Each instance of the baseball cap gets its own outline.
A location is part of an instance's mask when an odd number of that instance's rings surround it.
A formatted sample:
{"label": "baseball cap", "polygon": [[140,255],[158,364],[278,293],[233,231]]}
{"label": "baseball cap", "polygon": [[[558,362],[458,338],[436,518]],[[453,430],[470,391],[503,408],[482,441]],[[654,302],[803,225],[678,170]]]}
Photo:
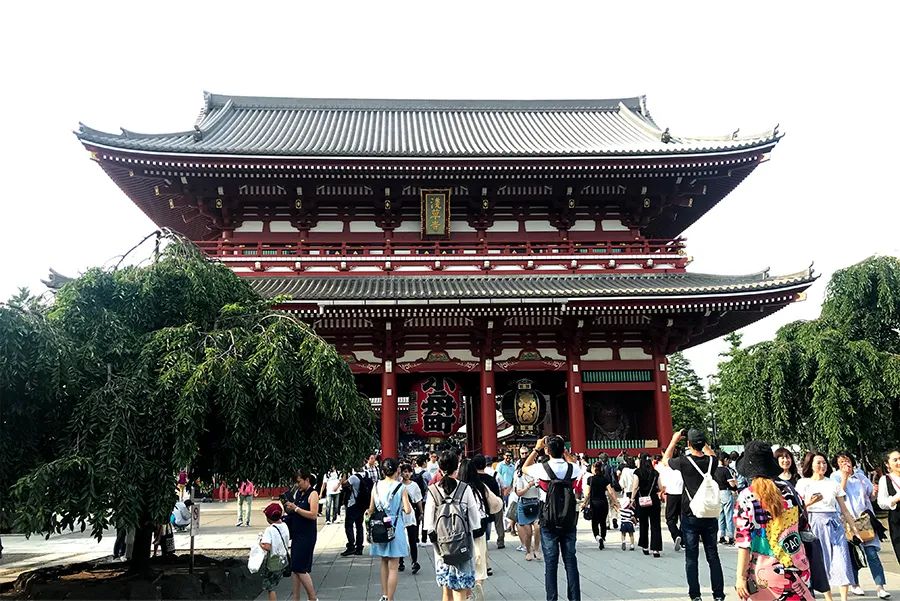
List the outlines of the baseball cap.
{"label": "baseball cap", "polygon": [[692,428],[688,431],[687,436],[688,442],[694,444],[701,444],[707,442],[706,433],[701,430]]}

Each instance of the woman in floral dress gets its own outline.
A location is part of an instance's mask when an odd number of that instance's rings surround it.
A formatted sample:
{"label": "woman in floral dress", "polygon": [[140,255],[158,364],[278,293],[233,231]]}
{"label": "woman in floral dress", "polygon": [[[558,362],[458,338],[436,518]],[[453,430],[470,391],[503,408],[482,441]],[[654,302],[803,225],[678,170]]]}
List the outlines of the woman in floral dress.
{"label": "woman in floral dress", "polygon": [[737,462],[737,471],[752,483],[738,495],[735,514],[738,561],[735,590],[740,598],[756,601],[812,601],[813,597],[809,589],[810,567],[799,532],[802,509],[802,501],[789,483],[777,478],[782,470],[775,458],[768,443],[760,441],[752,441],[746,445],[744,457]]}

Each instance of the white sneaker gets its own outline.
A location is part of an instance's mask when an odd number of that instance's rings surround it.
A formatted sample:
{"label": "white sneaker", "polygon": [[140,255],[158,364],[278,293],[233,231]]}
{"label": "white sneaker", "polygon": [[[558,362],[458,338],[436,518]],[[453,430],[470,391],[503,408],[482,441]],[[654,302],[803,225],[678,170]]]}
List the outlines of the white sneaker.
{"label": "white sneaker", "polygon": [[865,592],[861,587],[857,585],[858,586],[853,586],[849,587],[849,591],[855,595],[860,596],[864,596]]}
{"label": "white sneaker", "polygon": [[887,599],[891,597],[890,593],[883,589],[882,589],[877,592],[878,599]]}
{"label": "white sneaker", "polygon": [[519,552],[525,552],[526,550],[524,546],[523,545],[519,545],[516,550]]}

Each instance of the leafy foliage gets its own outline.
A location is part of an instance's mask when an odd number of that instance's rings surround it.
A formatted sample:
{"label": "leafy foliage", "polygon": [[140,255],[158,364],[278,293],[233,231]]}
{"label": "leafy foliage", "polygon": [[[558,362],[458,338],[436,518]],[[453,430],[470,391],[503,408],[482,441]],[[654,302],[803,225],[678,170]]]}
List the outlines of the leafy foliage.
{"label": "leafy foliage", "polygon": [[[259,482],[288,483],[292,470],[302,466],[320,474],[330,463],[357,464],[375,446],[373,414],[367,399],[358,393],[349,367],[333,348],[302,323],[273,309],[227,268],[207,262],[195,248],[176,239],[150,266],[91,271],[62,287],[52,307],[32,316],[6,308],[16,319],[0,312],[0,328],[11,328],[44,344],[26,344],[30,353],[4,353],[0,371],[3,398],[39,414],[55,407],[49,442],[46,431],[33,436],[47,447],[40,459],[29,464],[11,457],[2,483],[5,490],[11,482],[6,476],[20,477],[14,487],[17,527],[23,531],[47,533],[80,525],[99,538],[108,524],[142,528],[166,521],[172,507],[178,469],[190,465],[192,476],[207,479],[214,474],[231,481],[247,477]],[[54,378],[41,378],[42,372],[53,372]],[[15,441],[25,434],[9,432]]]}
{"label": "leafy foliage", "polygon": [[689,361],[680,351],[668,357],[668,370],[673,426],[676,431],[685,428],[699,428],[706,429],[708,421],[709,409],[705,393],[700,378],[692,367]]}
{"label": "leafy foliage", "polygon": [[732,348],[720,367],[716,392],[722,427],[741,441],[752,436],[834,452],[841,449],[853,449],[871,457],[896,440],[900,429],[900,357],[896,354],[900,337],[900,260],[888,257],[875,257],[835,273],[829,285],[821,317],[809,322],[793,322],[781,328],[775,338],[746,348]]}

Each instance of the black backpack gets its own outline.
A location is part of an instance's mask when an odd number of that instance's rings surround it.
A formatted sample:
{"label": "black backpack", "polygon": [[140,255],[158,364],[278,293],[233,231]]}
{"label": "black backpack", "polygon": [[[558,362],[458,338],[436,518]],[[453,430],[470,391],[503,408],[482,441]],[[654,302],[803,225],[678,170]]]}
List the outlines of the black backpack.
{"label": "black backpack", "polygon": [[423,499],[425,498],[427,487],[421,472],[412,474],[411,480],[415,482],[419,487],[422,494]]}
{"label": "black backpack", "polygon": [[550,479],[543,508],[542,521],[542,527],[556,533],[565,533],[575,529],[577,522],[577,510],[572,478],[573,464],[568,464],[566,474],[563,479],[559,479],[547,463],[543,463],[544,467]]}
{"label": "black backpack", "polygon": [[374,484],[373,480],[368,476],[362,473],[355,474],[359,480],[358,492],[355,499],[355,507],[360,508],[364,511],[368,510],[371,500],[372,492]]}

